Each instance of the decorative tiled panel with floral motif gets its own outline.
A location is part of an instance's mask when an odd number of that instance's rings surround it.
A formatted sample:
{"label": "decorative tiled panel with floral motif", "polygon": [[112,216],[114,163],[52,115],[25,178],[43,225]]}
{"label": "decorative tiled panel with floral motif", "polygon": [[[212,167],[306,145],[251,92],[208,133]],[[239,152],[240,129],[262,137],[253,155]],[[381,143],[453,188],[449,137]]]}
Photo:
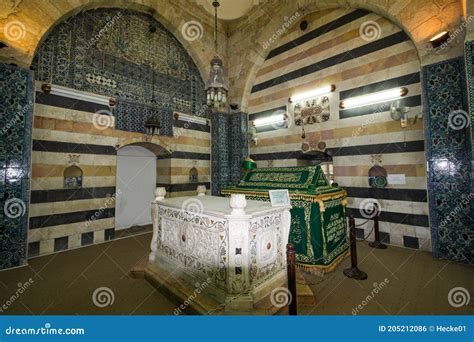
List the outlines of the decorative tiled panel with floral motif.
{"label": "decorative tiled panel with floral motif", "polygon": [[230,150],[229,148],[230,156],[230,166],[231,170],[229,183],[236,185],[242,179],[243,175],[242,162],[248,155],[248,132],[247,113],[233,113],[230,118],[230,129],[229,140]]}
{"label": "decorative tiled panel with floral motif", "polygon": [[423,80],[425,91],[425,130],[427,145],[428,174],[430,205],[430,222],[434,255],[440,258],[467,263],[474,263],[474,224],[471,209],[472,196],[470,192],[471,153],[470,148],[469,125],[462,122],[466,117],[466,87],[464,75],[464,62],[459,58],[423,67]]}
{"label": "decorative tiled panel with floral motif", "polygon": [[[474,138],[474,124],[473,126],[474,118],[474,41],[470,41],[465,43],[465,52],[466,72],[466,76],[468,88],[469,102],[470,125],[471,129],[471,149],[473,148]],[[473,170],[471,170],[471,192],[474,192],[474,179]],[[474,164],[474,154],[471,150],[471,158],[472,162],[471,165]],[[472,206],[474,211],[474,200]]]}
{"label": "decorative tiled panel with floral motif", "polygon": [[242,166],[242,162],[248,154],[248,142],[247,137],[248,133],[247,118],[247,113],[212,113],[212,195],[219,195],[222,188],[231,184],[235,185],[239,182],[243,175]]}
{"label": "decorative tiled panel with floral motif", "polygon": [[211,122],[211,139],[212,143],[211,150],[211,190],[213,195],[218,195],[221,189],[226,186],[229,180],[229,176],[230,172],[229,167],[230,163],[229,158],[229,123],[230,119],[228,114],[220,113],[212,113]]}
{"label": "decorative tiled panel with floral motif", "polygon": [[0,269],[20,266],[26,263],[27,230],[30,168],[31,134],[32,117],[34,98],[32,75],[31,71],[8,65],[0,64],[0,91],[2,100],[0,104],[0,198]]}

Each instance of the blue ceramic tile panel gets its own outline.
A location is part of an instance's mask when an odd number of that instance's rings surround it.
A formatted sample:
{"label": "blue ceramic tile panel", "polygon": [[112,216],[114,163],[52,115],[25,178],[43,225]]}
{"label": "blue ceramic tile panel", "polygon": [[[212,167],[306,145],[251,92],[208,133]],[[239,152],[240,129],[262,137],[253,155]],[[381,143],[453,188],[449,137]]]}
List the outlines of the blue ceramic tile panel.
{"label": "blue ceramic tile panel", "polygon": [[0,109],[0,221],[0,269],[24,265],[27,257],[27,228],[30,168],[31,131],[34,96],[33,80],[31,71],[18,68],[10,65],[0,64],[0,90],[1,94]]}
{"label": "blue ceramic tile panel", "polygon": [[[471,165],[474,164],[474,154],[472,150],[474,139],[474,84],[474,41],[470,41],[465,43],[465,54],[466,72],[466,76],[468,88],[469,102],[469,108],[471,133]],[[474,179],[473,170],[471,170],[471,193],[474,193]],[[472,201],[471,209],[474,216],[474,201]]]}
{"label": "blue ceramic tile panel", "polygon": [[467,263],[474,263],[474,225],[472,213],[472,200],[470,196],[471,153],[470,140],[470,126],[458,127],[454,118],[462,119],[461,115],[465,115],[467,108],[464,64],[462,58],[457,58],[423,67],[423,80],[424,92],[426,148],[428,164],[428,187],[430,207],[430,223],[434,257]]}
{"label": "blue ceramic tile panel", "polygon": [[228,143],[229,127],[229,115],[225,113],[213,113],[211,117],[211,137],[212,141],[211,152],[211,166],[212,170],[211,189],[213,195],[218,195],[221,189],[228,184],[230,171],[229,170],[229,147]]}
{"label": "blue ceramic tile panel", "polygon": [[150,15],[126,9],[93,9],[81,13],[56,26],[37,50],[32,64],[37,80],[116,98],[118,103],[114,113],[117,117],[116,128],[128,131],[143,132],[144,119],[153,115],[158,115],[163,126],[160,135],[172,136],[172,111],[196,114],[205,102],[204,93],[204,84],[197,68],[187,52],[175,37]]}
{"label": "blue ceramic tile panel", "polygon": [[242,162],[248,154],[247,113],[213,113],[211,118],[212,126],[211,134],[212,138],[212,194],[217,196],[223,187],[237,183],[242,177]]}

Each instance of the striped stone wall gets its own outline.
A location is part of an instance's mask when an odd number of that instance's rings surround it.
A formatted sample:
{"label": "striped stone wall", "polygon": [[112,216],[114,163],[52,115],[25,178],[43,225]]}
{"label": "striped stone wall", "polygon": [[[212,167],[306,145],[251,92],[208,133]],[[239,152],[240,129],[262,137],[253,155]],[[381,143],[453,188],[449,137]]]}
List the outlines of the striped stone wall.
{"label": "striped stone wall", "polygon": [[[338,89],[329,95],[330,103],[330,117],[328,121],[305,126],[306,138],[302,140],[300,127],[291,122],[289,128],[258,132],[258,145],[250,148],[251,155],[259,166],[285,166],[298,164],[296,158],[301,155],[301,144],[305,142],[316,143],[323,140],[327,146],[327,152],[333,156],[335,182],[347,189],[349,196],[348,211],[356,216],[356,225],[365,222],[358,207],[365,198],[373,198],[378,201],[382,209],[380,216],[382,237],[391,244],[427,250],[431,250],[428,216],[425,151],[422,119],[413,120],[415,114],[422,113],[420,74],[420,64],[415,47],[406,34],[388,20],[376,14],[362,10],[330,9],[300,17],[274,44],[269,46],[267,58],[259,70],[249,98],[249,120],[255,119],[264,113],[268,115],[287,104],[291,119],[294,107],[288,102],[289,97],[324,85],[335,84]],[[408,128],[401,129],[400,123],[392,120],[388,109],[390,102],[353,109],[343,110],[339,109],[339,100],[401,86],[405,86],[409,91],[403,100],[404,105],[411,107]],[[383,189],[370,189],[368,183],[368,171],[374,158],[381,158],[381,165],[391,174],[405,174],[407,183],[398,185],[392,184]],[[361,226],[358,232],[367,236],[372,226],[372,222]],[[305,18],[308,22],[308,28],[303,32],[298,25]],[[363,31],[368,24],[372,31]]]}
{"label": "striped stone wall", "polygon": [[[95,104],[37,92],[34,110],[32,161],[32,169],[28,240],[29,244],[29,257],[47,254],[112,239],[114,235],[115,212],[116,160],[117,147],[122,147],[131,143],[144,142],[144,134],[115,130],[113,119],[108,122],[109,128],[94,125],[94,113],[103,108]],[[151,142],[171,152],[171,154],[157,156],[157,185],[167,187],[170,196],[194,194],[198,184],[206,184],[209,189],[210,175],[210,130],[208,126],[174,121],[174,137],[154,137]],[[64,189],[64,169],[71,165],[77,165],[83,170],[83,183],[81,189]],[[198,183],[189,184],[189,171],[194,166],[199,172]]]}

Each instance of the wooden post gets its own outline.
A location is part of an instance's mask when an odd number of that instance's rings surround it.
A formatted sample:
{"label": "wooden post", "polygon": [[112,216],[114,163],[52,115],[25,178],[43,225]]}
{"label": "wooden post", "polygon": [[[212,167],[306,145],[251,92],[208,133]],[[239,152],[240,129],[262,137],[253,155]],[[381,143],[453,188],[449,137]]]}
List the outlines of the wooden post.
{"label": "wooden post", "polygon": [[289,311],[289,315],[297,315],[297,304],[296,281],[296,267],[295,252],[293,244],[289,243],[287,246],[287,263],[288,285],[288,289],[290,293]]}
{"label": "wooden post", "polygon": [[343,272],[347,277],[359,280],[364,280],[368,278],[366,273],[358,269],[357,264],[357,256],[356,235],[354,215],[350,215],[349,219],[350,239],[351,261],[351,268],[344,269]]}
{"label": "wooden post", "polygon": [[374,218],[374,241],[369,243],[368,245],[373,248],[382,249],[386,249],[387,247],[388,246],[380,242],[379,223],[379,215],[378,208],[379,207],[375,206],[376,214]]}

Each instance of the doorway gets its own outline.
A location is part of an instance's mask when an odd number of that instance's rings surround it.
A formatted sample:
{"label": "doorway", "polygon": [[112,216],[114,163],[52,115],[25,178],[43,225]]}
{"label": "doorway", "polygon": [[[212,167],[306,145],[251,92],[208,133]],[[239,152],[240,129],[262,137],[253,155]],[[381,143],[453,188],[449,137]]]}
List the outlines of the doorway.
{"label": "doorway", "polygon": [[126,229],[135,226],[140,226],[152,224],[150,205],[154,198],[154,194],[156,186],[156,154],[141,146],[133,145],[129,145],[122,148],[117,151],[116,199],[115,220],[115,230]]}

